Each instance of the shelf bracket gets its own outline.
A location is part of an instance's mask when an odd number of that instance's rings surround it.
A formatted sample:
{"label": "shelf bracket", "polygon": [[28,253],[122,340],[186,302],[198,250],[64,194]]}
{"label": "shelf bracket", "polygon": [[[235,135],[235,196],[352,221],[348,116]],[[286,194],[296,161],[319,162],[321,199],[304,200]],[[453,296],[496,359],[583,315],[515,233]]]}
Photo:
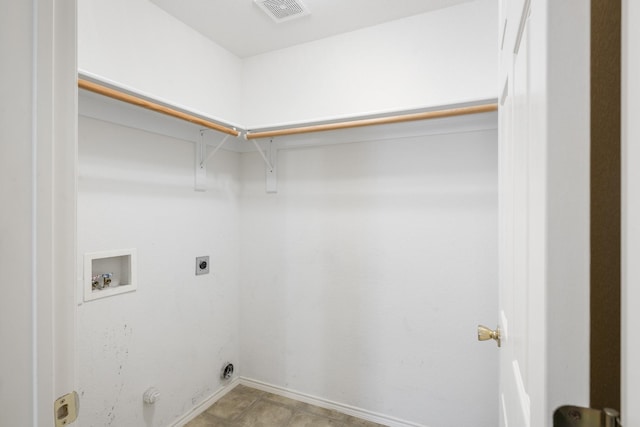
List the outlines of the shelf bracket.
{"label": "shelf bracket", "polygon": [[207,161],[211,159],[227,141],[231,135],[226,135],[218,144],[213,151],[207,154],[207,148],[208,144],[204,141],[204,136],[207,129],[201,129],[200,132],[199,137],[195,144],[195,185],[194,187],[195,191],[206,191],[206,182],[207,172],[206,165]]}
{"label": "shelf bracket", "polygon": [[[201,163],[201,166],[205,166],[206,168],[206,163],[211,159],[226,142],[231,135],[226,135],[221,141],[215,148],[214,150],[207,154],[206,155],[204,159]],[[206,150],[206,145],[208,144],[205,144],[205,152]]]}
{"label": "shelf bracket", "polygon": [[266,154],[261,148],[256,139],[251,139],[251,140],[263,159],[266,165],[266,193],[277,193],[277,145],[272,139],[270,139]]}
{"label": "shelf bracket", "polygon": [[271,139],[268,146],[267,155],[271,168],[266,168],[266,193],[277,193],[277,155],[278,153],[277,142],[275,142]]}
{"label": "shelf bracket", "polygon": [[201,130],[198,138],[195,144],[195,183],[194,187],[195,191],[206,191],[206,179],[207,175],[206,166],[204,163],[204,159],[206,155],[206,145],[204,141],[204,132],[205,131]]}

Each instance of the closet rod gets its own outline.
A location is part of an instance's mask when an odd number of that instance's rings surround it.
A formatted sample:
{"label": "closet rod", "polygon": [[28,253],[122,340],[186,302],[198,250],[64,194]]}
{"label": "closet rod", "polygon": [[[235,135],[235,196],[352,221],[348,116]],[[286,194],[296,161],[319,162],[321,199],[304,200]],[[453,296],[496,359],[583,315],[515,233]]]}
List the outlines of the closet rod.
{"label": "closet rod", "polygon": [[376,118],[364,119],[332,123],[290,128],[269,131],[247,132],[246,137],[248,139],[266,138],[316,132],[346,129],[367,126],[399,123],[411,121],[423,120],[458,116],[496,111],[498,107],[497,103],[472,106],[407,114]]}
{"label": "closet rod", "polygon": [[78,87],[92,92],[134,105],[160,113],[211,129],[237,137],[240,133],[239,131],[198,117],[190,114],[181,112],[167,107],[126,93],[83,79],[78,79]]}

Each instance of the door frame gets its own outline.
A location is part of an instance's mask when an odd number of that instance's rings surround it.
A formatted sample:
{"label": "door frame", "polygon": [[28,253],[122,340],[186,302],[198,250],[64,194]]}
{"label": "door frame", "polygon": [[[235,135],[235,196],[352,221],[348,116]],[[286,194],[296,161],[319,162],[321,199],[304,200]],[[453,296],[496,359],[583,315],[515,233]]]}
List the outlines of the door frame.
{"label": "door frame", "polygon": [[3,167],[0,171],[3,199],[6,204],[2,214],[3,295],[0,307],[1,340],[11,345],[11,351],[3,354],[0,383],[0,423],[38,427],[53,425],[53,405],[56,398],[75,389],[76,381],[75,348],[76,219],[77,85],[76,39],[76,0],[33,0],[26,2],[13,2],[8,7],[8,13],[0,15],[3,38],[0,47],[5,63],[0,101],[2,111],[2,147]]}
{"label": "door frame", "polygon": [[622,384],[621,403],[623,425],[633,426],[640,425],[640,408],[637,404],[640,399],[640,336],[638,326],[640,322],[640,290],[637,285],[640,281],[640,266],[637,261],[640,257],[640,191],[640,124],[637,118],[640,114],[640,16],[640,6],[636,0],[622,0],[622,88],[621,92],[622,154],[622,296],[621,300],[622,320],[622,349],[621,353],[622,363]]}
{"label": "door frame", "polygon": [[[38,165],[39,172],[46,170],[50,174],[43,179],[41,188],[50,183],[43,195],[51,203],[44,205],[46,211],[37,213],[42,216],[40,227],[46,231],[50,230],[50,241],[45,241],[47,248],[43,250],[46,262],[38,274],[40,287],[50,290],[51,301],[46,305],[53,308],[50,317],[45,308],[37,307],[46,313],[41,322],[40,330],[47,328],[43,339],[47,344],[45,352],[50,348],[52,355],[51,367],[53,383],[51,388],[45,388],[41,411],[50,416],[54,399],[77,389],[77,311],[76,307],[77,279],[77,175],[78,161],[77,134],[78,124],[77,45],[77,0],[35,0],[45,5],[45,10],[41,12],[42,19],[47,19],[47,32],[43,38],[43,42],[49,37],[53,37],[51,66],[45,63],[44,79],[51,85],[51,99],[45,110],[53,116],[49,135],[43,134],[45,147],[49,144],[54,147],[45,165]],[[46,378],[39,378],[39,382],[46,382]],[[45,156],[49,154],[45,148]]]}
{"label": "door frame", "polygon": [[34,82],[36,114],[34,120],[35,175],[36,179],[34,189],[35,204],[33,208],[35,244],[34,252],[35,290],[33,297],[35,327],[32,331],[36,344],[34,393],[39,425],[51,425],[54,400],[77,389],[76,336],[76,266],[77,120],[77,0],[34,0],[34,32],[37,37],[34,47]]}

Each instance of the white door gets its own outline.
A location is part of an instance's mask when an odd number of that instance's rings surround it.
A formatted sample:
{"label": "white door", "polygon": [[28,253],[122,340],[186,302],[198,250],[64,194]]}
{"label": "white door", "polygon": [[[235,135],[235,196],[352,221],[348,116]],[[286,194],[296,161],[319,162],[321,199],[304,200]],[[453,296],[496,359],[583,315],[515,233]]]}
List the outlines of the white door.
{"label": "white door", "polygon": [[[536,225],[529,208],[533,208],[529,185],[537,176],[530,177],[532,156],[531,131],[528,116],[530,111],[528,87],[528,79],[530,55],[529,38],[529,28],[526,17],[521,24],[516,13],[526,14],[524,1],[503,3],[502,16],[510,27],[503,26],[505,38],[501,54],[501,79],[504,83],[500,99],[499,116],[499,177],[500,213],[499,246],[500,259],[499,278],[499,307],[498,324],[501,330],[500,369],[500,414],[501,426],[531,426],[531,407],[528,376],[528,331],[529,263],[530,228]],[[513,28],[520,25],[525,28]]]}
{"label": "white door", "polygon": [[0,217],[0,268],[2,279],[0,308],[0,426],[53,426],[53,402],[57,397],[74,389],[75,308],[73,294],[75,286],[75,148],[76,118],[75,1],[38,0],[26,2],[8,2],[0,15],[0,71],[0,194],[2,202]]}
{"label": "white door", "polygon": [[638,327],[640,323],[640,289],[638,285],[640,281],[640,200],[640,111],[640,4],[635,0],[624,0],[622,4],[623,9],[622,14],[622,131],[623,186],[622,191],[623,202],[622,216],[623,247],[622,320],[622,424],[630,427],[640,425],[640,361],[640,335]]}
{"label": "white door", "polygon": [[501,91],[499,112],[500,276],[500,299],[498,321],[502,336],[500,355],[500,426],[511,427],[552,425],[552,412],[563,404],[588,405],[589,329],[588,307],[589,275],[589,2],[558,2],[554,0],[501,0],[500,5],[501,36],[499,86]]}

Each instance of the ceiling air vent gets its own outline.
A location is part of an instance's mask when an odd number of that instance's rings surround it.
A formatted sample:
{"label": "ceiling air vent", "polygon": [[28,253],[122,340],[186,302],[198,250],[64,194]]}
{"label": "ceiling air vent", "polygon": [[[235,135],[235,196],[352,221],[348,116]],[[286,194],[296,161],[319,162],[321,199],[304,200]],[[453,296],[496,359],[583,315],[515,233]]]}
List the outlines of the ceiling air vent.
{"label": "ceiling air vent", "polygon": [[299,0],[254,0],[255,3],[269,16],[276,22],[278,23],[290,20],[304,16],[310,13],[307,7]]}

